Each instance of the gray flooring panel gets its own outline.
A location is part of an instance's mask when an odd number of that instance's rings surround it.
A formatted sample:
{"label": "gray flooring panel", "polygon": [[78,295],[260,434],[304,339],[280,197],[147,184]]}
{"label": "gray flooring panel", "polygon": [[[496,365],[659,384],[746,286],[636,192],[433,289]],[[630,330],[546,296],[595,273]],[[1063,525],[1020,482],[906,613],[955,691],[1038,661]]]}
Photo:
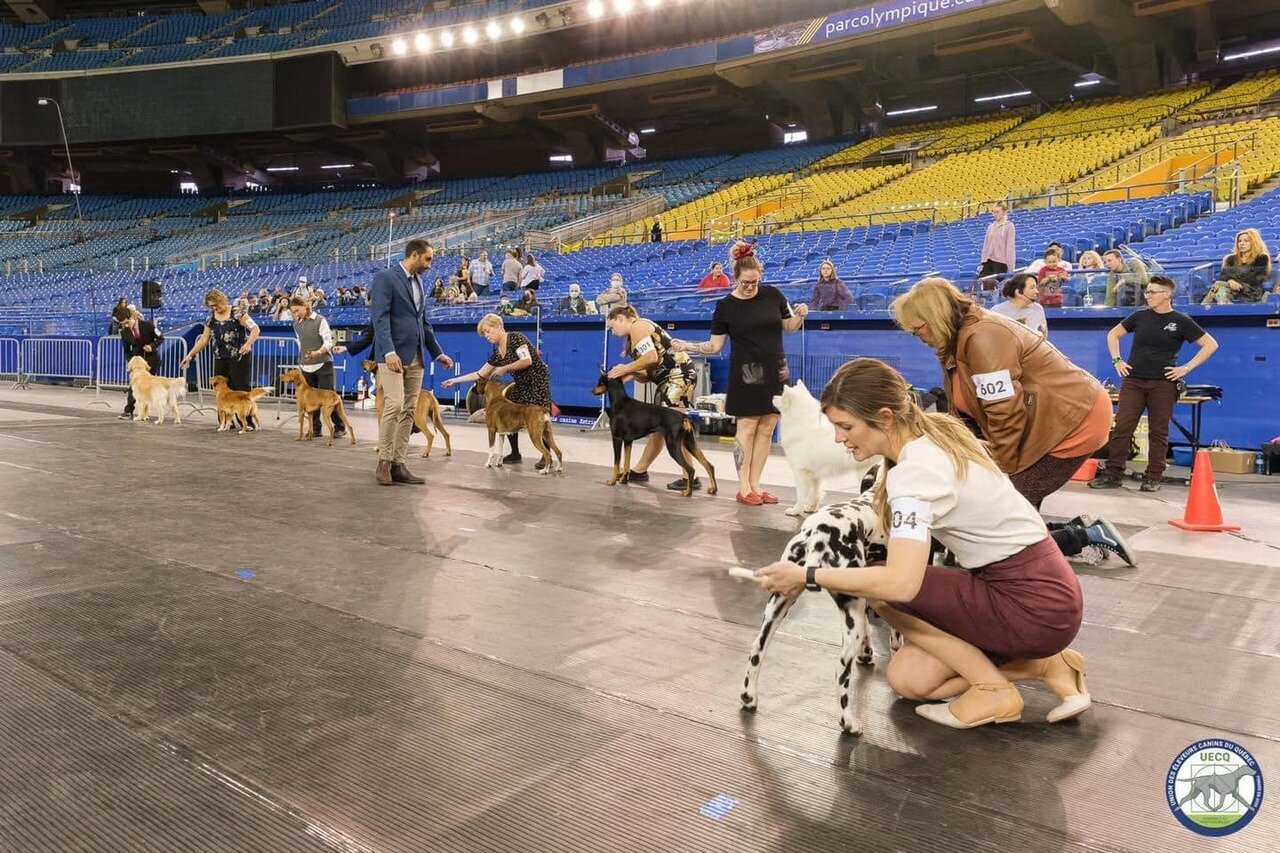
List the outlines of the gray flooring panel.
{"label": "gray flooring panel", "polygon": [[[658,488],[604,488],[598,468],[574,464],[564,478],[481,470],[476,453],[412,466],[431,480],[424,489],[379,490],[372,482],[372,452],[295,445],[283,435],[219,436],[204,428],[157,429],[89,421],[73,426],[22,426],[21,457],[0,440],[3,456],[27,467],[0,469],[0,645],[16,663],[97,714],[92,725],[132,732],[141,745],[163,745],[288,811],[282,830],[332,827],[335,839],[375,850],[1252,850],[1272,850],[1280,815],[1269,803],[1248,831],[1223,842],[1198,839],[1174,822],[1162,800],[1162,779],[1174,754],[1199,737],[1231,736],[1253,751],[1265,768],[1280,767],[1275,622],[1280,576],[1253,567],[1161,556],[1135,570],[1081,568],[1088,610],[1078,645],[1088,658],[1096,708],[1077,723],[1051,727],[1038,720],[1053,703],[1043,691],[1029,690],[1025,723],[959,734],[925,722],[889,693],[880,669],[860,671],[854,687],[864,736],[839,736],[833,690],[839,625],[829,599],[810,595],[787,622],[765,666],[759,713],[741,714],[735,698],[764,595],[725,578],[725,567],[775,560],[794,526],[782,513],[740,507],[727,500],[683,500]],[[56,808],[93,814],[98,800],[73,790]],[[41,787],[16,776],[9,796],[33,803]],[[723,795],[736,802],[722,813],[701,811]],[[228,842],[208,849],[256,849]]]}

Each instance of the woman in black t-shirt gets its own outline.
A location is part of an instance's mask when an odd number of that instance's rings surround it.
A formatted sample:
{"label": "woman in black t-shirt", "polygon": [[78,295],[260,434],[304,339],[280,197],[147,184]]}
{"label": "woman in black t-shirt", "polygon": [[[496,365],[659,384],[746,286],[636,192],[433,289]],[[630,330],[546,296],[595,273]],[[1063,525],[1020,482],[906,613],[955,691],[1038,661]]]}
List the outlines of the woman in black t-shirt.
{"label": "woman in black t-shirt", "polygon": [[778,288],[761,285],[762,267],[754,255],[745,255],[734,262],[735,289],[717,302],[712,321],[710,341],[699,343],[673,341],[676,351],[693,351],[708,355],[718,355],[722,350],[727,337],[731,343],[729,384],[725,411],[736,417],[738,442],[741,448],[737,502],[754,506],[777,503],[777,498],[761,488],[760,477],[769,454],[773,431],[780,416],[772,404],[773,396],[780,394],[788,375],[781,333],[799,331],[808,312],[807,305],[797,304],[794,311]]}
{"label": "woman in black t-shirt", "polygon": [[[1160,490],[1168,449],[1168,429],[1183,377],[1208,359],[1218,348],[1216,340],[1202,329],[1194,319],[1172,308],[1171,301],[1177,285],[1168,277],[1156,274],[1150,278],[1144,292],[1147,308],[1132,313],[1108,332],[1107,343],[1116,371],[1122,378],[1117,415],[1108,446],[1107,467],[1088,485],[1096,489],[1119,488],[1136,426],[1144,410],[1148,413],[1149,441],[1148,461],[1140,489],[1146,493]],[[1177,366],[1177,355],[1185,342],[1195,343],[1200,349],[1185,365]],[[1119,355],[1119,340],[1129,333],[1136,335],[1127,361]]]}
{"label": "woman in black t-shirt", "polygon": [[226,377],[228,387],[232,390],[247,392],[251,390],[251,351],[260,331],[257,325],[244,310],[233,311],[226,294],[214,288],[206,293],[204,302],[210,313],[204,325],[204,330],[180,365],[184,371],[201,351],[212,342],[214,349],[213,375]]}

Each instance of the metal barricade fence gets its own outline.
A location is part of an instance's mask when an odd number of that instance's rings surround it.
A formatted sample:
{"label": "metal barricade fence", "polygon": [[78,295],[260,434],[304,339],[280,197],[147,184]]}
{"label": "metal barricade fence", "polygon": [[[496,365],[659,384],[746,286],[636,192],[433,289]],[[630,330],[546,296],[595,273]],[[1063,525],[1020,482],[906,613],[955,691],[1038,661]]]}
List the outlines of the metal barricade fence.
{"label": "metal barricade fence", "polygon": [[16,387],[28,387],[33,378],[83,379],[89,382],[93,380],[94,345],[90,339],[43,338],[27,338],[21,341],[20,350],[21,371]]}
{"label": "metal barricade fence", "polygon": [[816,397],[820,396],[824,387],[830,380],[839,367],[848,361],[860,357],[875,358],[896,369],[900,369],[900,361],[898,357],[872,354],[828,355],[811,355],[789,354],[786,358],[789,374],[789,381],[793,383],[798,380],[802,380],[810,392]]}
{"label": "metal barricade fence", "polygon": [[16,338],[0,338],[0,377],[12,378],[16,385],[21,382],[22,367],[21,362],[21,348],[20,341]]}
{"label": "metal barricade fence", "polygon": [[[122,343],[119,335],[101,337],[97,343],[97,353],[95,377],[95,398],[100,398],[102,389],[126,389],[129,383],[127,364]],[[180,364],[186,356],[188,349],[185,339],[178,337],[164,339],[158,353],[160,360],[157,375],[171,377],[178,377],[184,375]],[[109,406],[105,401],[94,400]]]}

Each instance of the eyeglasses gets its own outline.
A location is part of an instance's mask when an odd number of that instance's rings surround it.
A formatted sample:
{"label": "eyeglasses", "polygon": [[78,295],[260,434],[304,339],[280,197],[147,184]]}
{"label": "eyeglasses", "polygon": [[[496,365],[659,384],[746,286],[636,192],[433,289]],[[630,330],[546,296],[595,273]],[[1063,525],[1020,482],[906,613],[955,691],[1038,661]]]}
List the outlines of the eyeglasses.
{"label": "eyeglasses", "polygon": [[921,323],[914,326],[907,326],[906,330],[912,335],[919,338],[921,333],[925,328],[926,323]]}
{"label": "eyeglasses", "polygon": [[1148,296],[1157,295],[1167,294],[1172,292],[1166,289],[1156,288],[1146,288],[1143,293]]}

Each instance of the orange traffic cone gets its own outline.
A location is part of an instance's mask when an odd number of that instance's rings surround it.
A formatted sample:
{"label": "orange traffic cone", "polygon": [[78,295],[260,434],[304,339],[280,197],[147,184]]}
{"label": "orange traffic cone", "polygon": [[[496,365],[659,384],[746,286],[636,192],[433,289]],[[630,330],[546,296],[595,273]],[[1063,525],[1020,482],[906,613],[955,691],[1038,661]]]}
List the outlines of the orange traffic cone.
{"label": "orange traffic cone", "polygon": [[1187,503],[1183,519],[1169,519],[1170,524],[1183,530],[1196,531],[1239,531],[1241,526],[1224,523],[1215,485],[1212,467],[1207,450],[1199,450],[1196,454]]}

